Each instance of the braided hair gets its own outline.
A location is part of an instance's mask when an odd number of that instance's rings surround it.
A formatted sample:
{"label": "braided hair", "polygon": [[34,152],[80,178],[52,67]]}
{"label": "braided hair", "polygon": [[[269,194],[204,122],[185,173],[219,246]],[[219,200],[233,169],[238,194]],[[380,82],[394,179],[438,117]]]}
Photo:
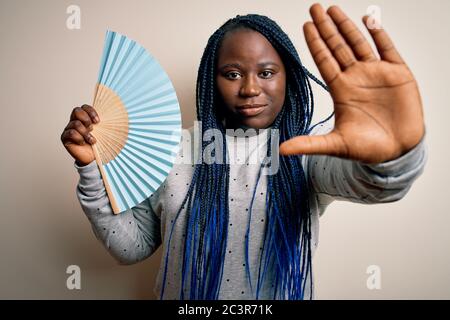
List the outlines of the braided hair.
{"label": "braided hair", "polygon": [[[224,125],[220,108],[220,100],[215,78],[218,52],[224,37],[227,32],[241,28],[251,29],[264,35],[276,50],[285,64],[286,74],[286,95],[284,105],[271,127],[279,130],[280,143],[299,135],[304,135],[310,132],[314,106],[311,86],[308,77],[327,88],[304,68],[296,50],[289,38],[275,22],[266,16],[254,14],[237,16],[224,23],[209,39],[200,62],[196,90],[197,120],[202,122],[202,136],[208,129],[218,129],[222,134],[223,160],[210,164],[204,162],[195,165],[192,182],[174,220],[179,217],[182,209],[186,208],[186,226],[179,299],[201,299],[205,300],[218,299],[222,277],[226,248],[229,213],[228,198],[230,174],[230,168],[227,162],[227,151]],[[302,156],[279,156],[279,171],[267,177],[266,208],[266,226],[262,252],[259,264],[255,298],[259,298],[262,285],[267,273],[271,274],[273,282],[273,299],[297,300],[312,297],[311,217],[308,199],[308,184],[302,164]],[[171,230],[166,253],[161,296],[163,300],[170,249],[174,223]],[[246,272],[253,292],[248,259],[249,225],[246,240]],[[202,140],[199,152],[205,150],[208,143]],[[310,297],[305,296],[306,286],[310,282]],[[256,185],[249,209],[251,215],[253,201],[256,190]],[[273,135],[268,138],[270,146]],[[261,174],[261,169],[258,175],[258,181]],[[268,150],[268,157],[272,151]]]}

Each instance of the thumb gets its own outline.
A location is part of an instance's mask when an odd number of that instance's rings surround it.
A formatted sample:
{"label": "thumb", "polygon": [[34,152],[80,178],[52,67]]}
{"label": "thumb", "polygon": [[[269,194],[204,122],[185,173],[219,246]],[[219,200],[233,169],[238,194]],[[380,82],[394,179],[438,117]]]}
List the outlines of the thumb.
{"label": "thumb", "polygon": [[286,156],[290,155],[305,154],[316,154],[336,156],[343,157],[348,153],[345,143],[340,135],[333,131],[328,134],[324,135],[308,136],[298,136],[286,141],[280,145],[280,154]]}

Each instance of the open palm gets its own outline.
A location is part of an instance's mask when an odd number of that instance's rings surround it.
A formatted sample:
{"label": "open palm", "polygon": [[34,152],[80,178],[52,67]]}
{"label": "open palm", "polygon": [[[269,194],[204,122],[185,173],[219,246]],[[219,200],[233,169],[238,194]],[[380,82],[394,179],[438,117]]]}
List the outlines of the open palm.
{"label": "open palm", "polygon": [[[422,104],[417,84],[411,72],[400,56],[384,29],[368,29],[378,49],[380,59],[376,56],[366,39],[350,19],[336,6],[330,7],[326,13],[321,6],[317,4],[311,7],[311,15],[314,21],[304,24],[305,37],[314,60],[324,80],[328,86],[334,103],[335,119],[335,127],[329,134],[318,136],[300,136],[287,141],[280,146],[280,153],[285,155],[298,154],[324,154],[357,160],[368,163],[378,163],[394,159],[402,155],[419,143],[424,134],[424,126]],[[367,23],[367,16],[362,20]]]}

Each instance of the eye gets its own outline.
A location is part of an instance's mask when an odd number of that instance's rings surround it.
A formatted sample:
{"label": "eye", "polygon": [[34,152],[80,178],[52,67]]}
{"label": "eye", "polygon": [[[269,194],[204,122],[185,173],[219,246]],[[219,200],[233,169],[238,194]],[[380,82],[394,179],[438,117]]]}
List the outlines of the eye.
{"label": "eye", "polygon": [[227,78],[231,80],[236,80],[240,78],[241,76],[238,72],[234,71],[230,71],[232,72],[228,72],[225,76]]}
{"label": "eye", "polygon": [[266,71],[261,72],[262,77],[266,79],[271,78],[274,74],[275,73],[269,70],[264,70]]}

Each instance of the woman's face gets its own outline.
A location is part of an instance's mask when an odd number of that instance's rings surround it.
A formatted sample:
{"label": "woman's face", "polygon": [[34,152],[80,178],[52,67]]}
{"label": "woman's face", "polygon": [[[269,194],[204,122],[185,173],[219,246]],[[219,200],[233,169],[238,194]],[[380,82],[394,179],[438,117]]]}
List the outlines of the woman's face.
{"label": "woman's face", "polygon": [[218,89],[224,105],[226,107],[225,114],[232,127],[249,127],[259,129],[270,127],[283,107],[285,98],[286,76],[285,68],[281,59],[277,52],[267,39],[261,33],[248,29],[239,29],[227,33],[224,38],[218,54],[218,63],[216,67],[216,80]]}

